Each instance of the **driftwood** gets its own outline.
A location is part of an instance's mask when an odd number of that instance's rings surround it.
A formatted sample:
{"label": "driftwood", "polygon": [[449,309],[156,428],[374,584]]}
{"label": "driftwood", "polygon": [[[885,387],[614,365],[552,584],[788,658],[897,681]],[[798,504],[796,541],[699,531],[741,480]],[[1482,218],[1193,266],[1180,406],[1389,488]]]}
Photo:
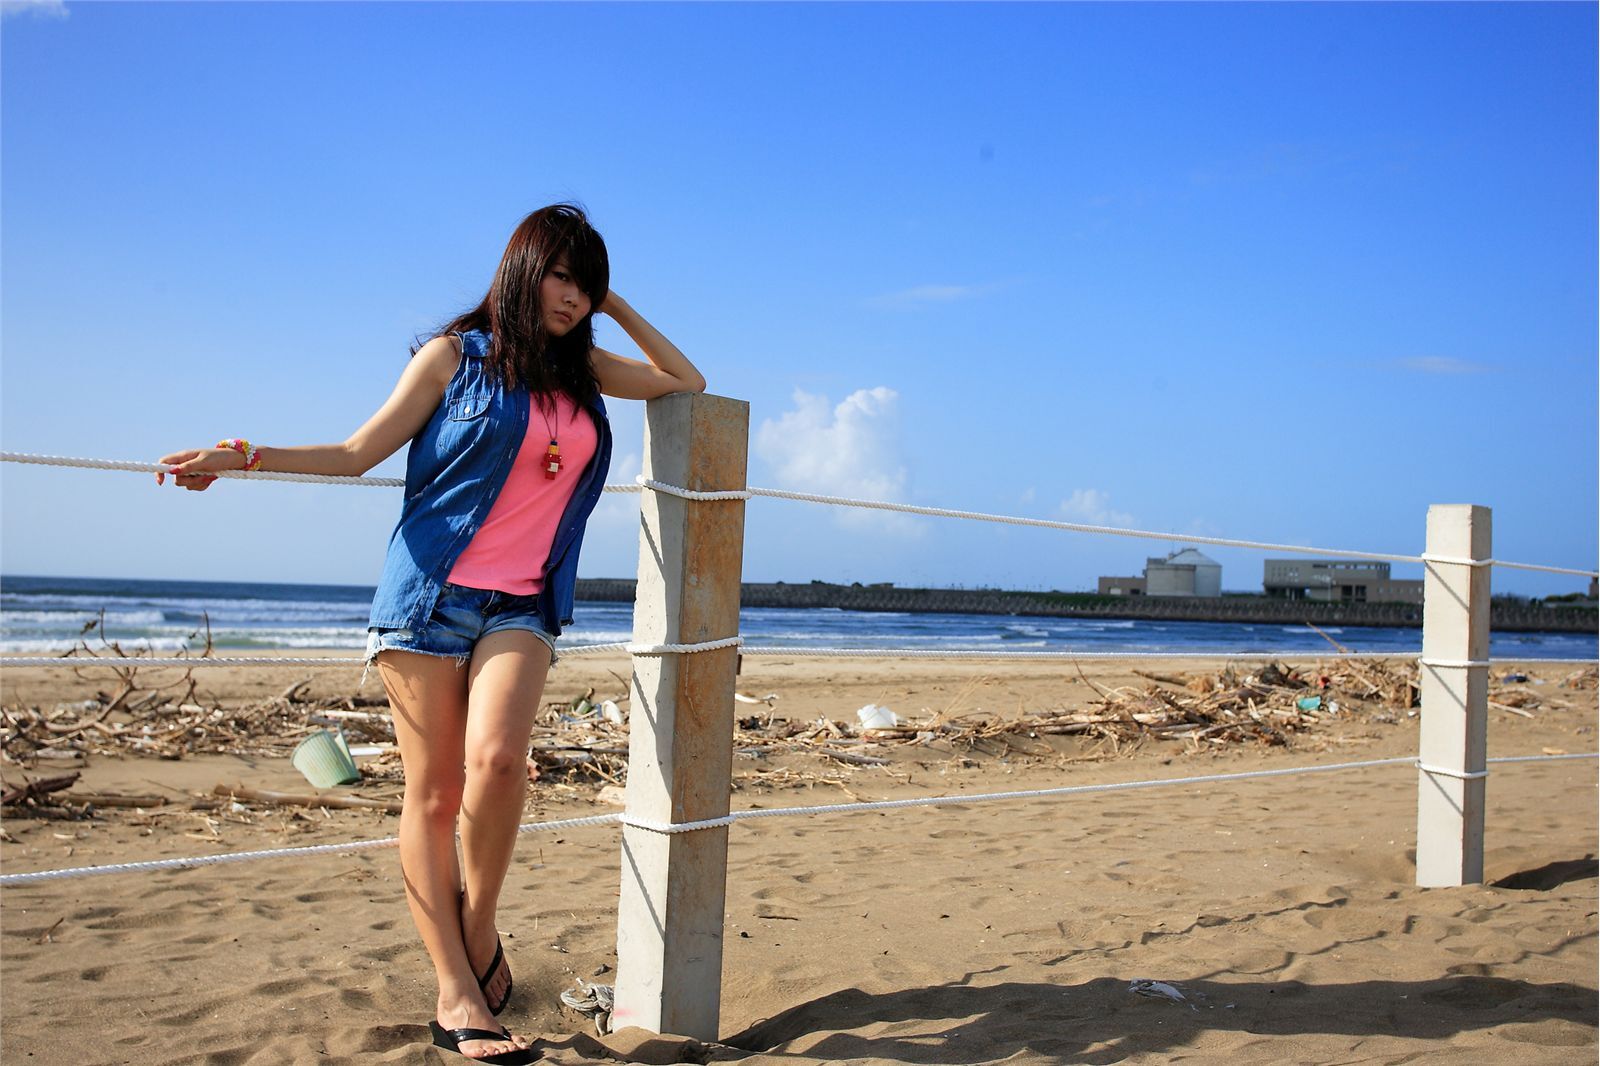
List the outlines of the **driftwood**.
{"label": "driftwood", "polygon": [[240,785],[232,786],[217,784],[212,791],[215,796],[268,804],[316,808],[321,807],[347,809],[365,809],[380,810],[394,814],[402,813],[402,803],[398,801],[377,800],[358,797],[321,793],[306,795],[251,788]]}
{"label": "driftwood", "polygon": [[0,805],[20,805],[42,799],[50,794],[70,788],[79,778],[79,772],[72,773],[29,781],[19,786],[5,786],[3,793],[0,797]]}
{"label": "driftwood", "polygon": [[109,793],[66,792],[62,797],[65,801],[76,804],[86,804],[101,807],[136,808],[148,808],[164,806],[170,802],[167,796],[155,795],[134,795]]}

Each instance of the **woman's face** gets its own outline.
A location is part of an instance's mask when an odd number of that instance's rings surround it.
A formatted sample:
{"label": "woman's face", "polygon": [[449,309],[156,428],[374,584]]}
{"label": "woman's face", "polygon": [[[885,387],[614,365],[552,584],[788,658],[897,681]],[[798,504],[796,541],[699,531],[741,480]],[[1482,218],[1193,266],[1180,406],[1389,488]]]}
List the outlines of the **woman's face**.
{"label": "woman's face", "polygon": [[571,272],[565,256],[560,256],[542,280],[540,288],[540,305],[546,331],[550,336],[563,336],[588,315],[591,309],[591,299],[579,286]]}

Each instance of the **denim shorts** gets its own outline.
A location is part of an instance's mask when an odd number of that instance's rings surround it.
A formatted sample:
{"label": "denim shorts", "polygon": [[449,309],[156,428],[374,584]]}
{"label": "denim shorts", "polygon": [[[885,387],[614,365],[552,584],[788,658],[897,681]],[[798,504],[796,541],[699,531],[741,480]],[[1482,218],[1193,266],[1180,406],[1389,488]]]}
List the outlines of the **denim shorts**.
{"label": "denim shorts", "polygon": [[458,666],[468,663],[478,640],[493,633],[510,630],[530,631],[549,647],[552,667],[558,660],[554,638],[543,627],[535,595],[520,596],[496,590],[484,590],[445,583],[441,589],[432,613],[420,629],[370,629],[365,659],[368,667],[381,651],[393,649],[456,659]]}

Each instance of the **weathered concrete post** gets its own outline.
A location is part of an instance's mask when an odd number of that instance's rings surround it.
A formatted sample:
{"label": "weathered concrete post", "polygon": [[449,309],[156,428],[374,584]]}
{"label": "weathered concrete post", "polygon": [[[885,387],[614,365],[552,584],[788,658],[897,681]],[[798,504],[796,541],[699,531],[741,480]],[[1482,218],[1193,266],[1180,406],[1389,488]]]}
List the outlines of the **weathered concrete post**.
{"label": "weathered concrete post", "polygon": [[1423,654],[1420,672],[1421,704],[1417,838],[1417,884],[1424,887],[1451,886],[1483,881],[1483,872],[1490,597],[1490,566],[1470,563],[1491,559],[1491,509],[1474,505],[1432,505],[1427,516]]}
{"label": "weathered concrete post", "polygon": [[[624,825],[618,925],[618,967],[612,1023],[710,1040],[718,1036],[727,840],[727,827],[669,835]],[[656,823],[678,823],[718,817],[729,813],[737,647],[713,651],[633,657],[627,815]],[[634,642],[644,644],[709,642],[737,635],[742,561],[744,501],[695,501],[646,488],[643,494]],[[748,403],[704,394],[676,394],[647,403],[643,468],[644,477],[697,492],[746,488]]]}

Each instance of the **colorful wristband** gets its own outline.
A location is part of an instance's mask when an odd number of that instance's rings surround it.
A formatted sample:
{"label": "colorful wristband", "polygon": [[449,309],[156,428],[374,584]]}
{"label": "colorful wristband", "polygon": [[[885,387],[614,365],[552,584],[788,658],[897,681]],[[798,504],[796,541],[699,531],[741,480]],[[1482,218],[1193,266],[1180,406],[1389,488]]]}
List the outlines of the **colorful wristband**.
{"label": "colorful wristband", "polygon": [[231,438],[217,442],[216,447],[233,449],[243,455],[245,459],[245,471],[252,471],[259,468],[261,460],[258,450],[245,439]]}

